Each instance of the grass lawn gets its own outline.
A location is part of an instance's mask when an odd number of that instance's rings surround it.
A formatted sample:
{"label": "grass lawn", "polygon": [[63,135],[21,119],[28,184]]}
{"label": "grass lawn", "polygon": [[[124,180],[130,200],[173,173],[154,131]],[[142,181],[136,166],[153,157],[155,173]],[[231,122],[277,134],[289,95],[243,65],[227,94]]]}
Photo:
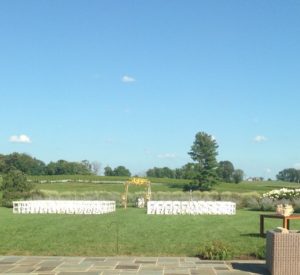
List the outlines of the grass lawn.
{"label": "grass lawn", "polygon": [[[117,192],[124,193],[124,183],[88,183],[68,182],[70,183],[50,183],[36,184],[37,189],[44,190],[48,190],[60,192],[81,192],[96,191]],[[182,185],[176,186],[170,186],[169,184],[159,183],[151,183],[151,189],[153,192],[162,191],[182,191]],[[144,192],[145,188],[144,186],[137,186],[131,185],[129,188],[129,192]]]}
{"label": "grass lawn", "polygon": [[[47,214],[12,214],[12,209],[0,208],[0,234],[1,238],[0,255],[69,255],[103,256],[116,255],[157,256],[167,255],[172,256],[193,256],[197,255],[199,247],[212,240],[221,240],[231,245],[234,249],[236,256],[255,254],[265,243],[265,239],[258,237],[260,212],[241,210],[234,216],[169,216],[147,215],[144,209],[128,208],[127,210],[119,209],[114,213],[102,215],[69,215]],[[281,225],[279,220],[266,220],[265,229],[273,228]],[[295,220],[291,224],[293,229],[300,229],[300,222]],[[117,226],[119,232],[117,240]]]}
{"label": "grass lawn", "polygon": [[[114,182],[106,183],[93,183],[71,182],[66,183],[42,183],[36,184],[36,188],[43,190],[50,190],[60,192],[77,192],[98,191],[117,192],[124,193],[124,184],[119,182],[113,183]],[[230,183],[221,183],[214,186],[212,191],[224,192],[226,191],[242,193],[255,191],[261,194],[270,191],[274,189],[278,189],[283,187],[290,188],[300,188],[300,185],[295,183],[280,182],[274,181],[267,181],[263,182],[243,182],[238,184]],[[153,182],[151,185],[152,192],[156,192],[160,191],[165,192],[169,192],[182,191],[185,183],[172,182],[169,178],[168,181],[162,182]],[[130,192],[143,192],[145,187],[141,187],[132,185],[128,188]]]}
{"label": "grass lawn", "polygon": [[214,186],[214,190],[221,192],[228,191],[233,192],[237,192],[241,193],[246,192],[251,192],[255,191],[261,194],[267,192],[268,192],[274,189],[279,189],[284,187],[287,188],[300,188],[300,184],[295,183],[291,183],[280,181],[273,181],[251,182],[247,182],[245,181],[238,184],[230,183],[222,183]]}

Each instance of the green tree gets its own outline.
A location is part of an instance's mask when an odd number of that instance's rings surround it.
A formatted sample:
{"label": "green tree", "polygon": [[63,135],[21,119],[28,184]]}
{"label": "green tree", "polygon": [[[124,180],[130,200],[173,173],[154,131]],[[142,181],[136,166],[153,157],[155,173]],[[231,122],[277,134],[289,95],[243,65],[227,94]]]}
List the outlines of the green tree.
{"label": "green tree", "polygon": [[8,173],[3,176],[3,181],[1,186],[1,190],[3,191],[2,201],[2,205],[5,206],[11,207],[12,205],[12,201],[18,199],[23,199],[28,198],[29,195],[34,186],[31,182],[27,181],[26,175],[21,171],[16,169],[11,169]]}
{"label": "green tree", "polygon": [[91,171],[92,169],[92,164],[87,160],[83,160],[82,159],[81,164],[85,165],[83,166],[86,167],[87,170]]}
{"label": "green tree", "polygon": [[196,175],[197,175],[197,171],[196,168],[197,164],[193,163],[188,163],[181,167],[183,168],[181,168],[182,174],[182,178],[185,179],[193,179],[191,180],[195,179]]}
{"label": "green tree", "polygon": [[174,177],[177,179],[182,179],[183,177],[183,170],[179,168],[176,168],[174,171]]}
{"label": "green tree", "polygon": [[244,177],[244,173],[243,170],[239,169],[235,169],[237,170],[234,170],[233,175],[232,175],[234,183],[238,183],[242,181]]}
{"label": "green tree", "polygon": [[104,175],[107,176],[114,176],[114,174],[112,168],[110,166],[106,166],[104,169]]}
{"label": "green tree", "polygon": [[291,182],[295,182],[299,183],[300,181],[300,170],[298,170],[294,168],[288,168],[281,171],[276,175],[278,181],[279,180]]}
{"label": "green tree", "polygon": [[116,176],[126,176],[130,177],[131,175],[130,171],[126,168],[123,166],[120,166],[116,167],[113,171],[113,175]]}
{"label": "green tree", "polygon": [[148,172],[146,172],[147,177],[164,178],[174,178],[175,176],[175,171],[167,167],[159,168],[155,167],[146,171]]}
{"label": "green tree", "polygon": [[63,160],[59,160],[56,162],[51,162],[47,165],[46,169],[46,173],[49,175],[88,175],[93,173],[90,169],[91,166],[84,161],[82,162],[70,162]]}
{"label": "green tree", "polygon": [[37,159],[30,156],[31,155],[17,153],[13,153],[5,156],[0,156],[0,171],[6,173],[12,169],[17,169],[28,175],[41,175],[45,174],[45,163],[40,160]]}
{"label": "green tree", "polygon": [[204,132],[200,132],[196,134],[194,142],[189,153],[191,157],[196,163],[194,167],[196,173],[195,174],[194,181],[198,186],[200,190],[209,190],[213,185],[217,183],[217,171],[218,163],[216,159],[217,154],[218,154],[217,150],[218,146],[215,139],[210,135]]}
{"label": "green tree", "polygon": [[233,164],[229,161],[220,161],[218,165],[218,167],[217,172],[220,179],[225,182],[232,182],[233,180],[234,167]]}

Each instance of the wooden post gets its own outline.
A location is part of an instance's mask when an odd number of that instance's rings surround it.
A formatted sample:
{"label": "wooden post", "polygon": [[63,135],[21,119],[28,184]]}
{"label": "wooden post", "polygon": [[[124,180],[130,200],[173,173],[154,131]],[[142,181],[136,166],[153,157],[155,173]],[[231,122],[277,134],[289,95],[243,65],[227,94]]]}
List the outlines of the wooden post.
{"label": "wooden post", "polygon": [[262,215],[260,215],[260,236],[263,237],[264,235],[264,216]]}
{"label": "wooden post", "polygon": [[126,182],[125,185],[125,195],[124,206],[125,210],[127,208],[127,204],[128,192],[128,187],[129,183]]}

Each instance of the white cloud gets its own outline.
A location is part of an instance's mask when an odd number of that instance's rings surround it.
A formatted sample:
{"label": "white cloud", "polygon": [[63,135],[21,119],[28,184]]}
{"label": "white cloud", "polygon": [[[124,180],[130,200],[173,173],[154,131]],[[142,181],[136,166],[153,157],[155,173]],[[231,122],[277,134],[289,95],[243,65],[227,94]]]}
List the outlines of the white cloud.
{"label": "white cloud", "polygon": [[122,82],[127,83],[131,83],[136,81],[136,79],[130,76],[126,75],[124,75],[121,79]]}
{"label": "white cloud", "polygon": [[273,171],[269,168],[266,168],[265,171],[268,175],[269,174]]}
{"label": "white cloud", "polygon": [[300,163],[295,163],[294,166],[295,169],[300,169]]}
{"label": "white cloud", "polygon": [[262,142],[267,141],[267,138],[266,137],[261,135],[257,135],[254,139],[254,141],[258,143]]}
{"label": "white cloud", "polygon": [[161,154],[158,154],[157,157],[161,159],[172,159],[176,158],[176,154],[174,153],[165,153]]}
{"label": "white cloud", "polygon": [[9,138],[9,141],[15,143],[31,143],[31,142],[30,138],[26,135],[24,134],[22,134],[18,136],[16,135],[14,135]]}

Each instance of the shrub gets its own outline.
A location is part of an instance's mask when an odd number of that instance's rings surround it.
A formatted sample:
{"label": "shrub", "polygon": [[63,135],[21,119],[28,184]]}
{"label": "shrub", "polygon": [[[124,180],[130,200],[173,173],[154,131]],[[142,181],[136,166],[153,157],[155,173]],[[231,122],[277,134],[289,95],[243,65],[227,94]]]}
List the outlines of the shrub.
{"label": "shrub", "polygon": [[251,210],[257,210],[255,211],[261,210],[261,204],[260,200],[254,197],[246,197],[248,198],[244,198],[244,203],[243,203],[245,208],[247,208]]}
{"label": "shrub", "polygon": [[28,192],[33,189],[33,184],[30,182],[28,182],[26,177],[24,173],[16,169],[11,169],[7,174],[3,176],[3,181],[1,186],[1,190],[9,192]]}
{"label": "shrub", "polygon": [[240,193],[236,193],[228,191],[224,192],[223,191],[220,195],[220,200],[225,201],[231,201],[236,203],[237,208],[241,208],[243,206],[242,203],[242,197]]}
{"label": "shrub", "polygon": [[28,192],[17,192],[3,191],[2,200],[2,206],[7,207],[11,207],[13,206],[12,202],[14,201],[12,200],[17,200],[26,199],[30,196]]}
{"label": "shrub", "polygon": [[200,248],[199,255],[200,258],[210,260],[225,260],[233,258],[234,254],[232,247],[226,243],[223,242],[218,240],[215,240],[211,242]]}
{"label": "shrub", "polygon": [[251,192],[247,193],[242,193],[240,194],[241,198],[241,201],[239,207],[242,208],[246,208],[258,210],[260,209],[260,203],[261,197],[259,193],[255,192]]}
{"label": "shrub", "polygon": [[31,195],[31,191],[33,188],[33,184],[30,182],[28,182],[24,173],[16,169],[11,169],[7,174],[3,176],[3,181],[1,187],[2,192],[3,190],[2,201],[2,205],[6,207],[12,207],[12,201],[15,200],[26,199],[30,197]]}
{"label": "shrub", "polygon": [[260,210],[267,211],[275,211],[276,207],[276,202],[273,200],[269,198],[263,198],[260,202]]}
{"label": "shrub", "polygon": [[211,192],[206,191],[200,192],[199,190],[199,192],[201,195],[201,199],[204,200],[220,200],[220,196],[219,192],[215,191],[209,191]]}
{"label": "shrub", "polygon": [[40,198],[42,197],[42,193],[40,191],[36,190],[29,192],[19,192],[3,191],[2,202],[2,206],[11,208],[12,206],[13,208],[13,201],[18,200],[24,200]]}
{"label": "shrub", "polygon": [[291,189],[283,188],[281,189],[273,190],[269,192],[263,194],[263,198],[268,198],[272,199],[277,200],[285,199],[290,200],[298,198],[300,198],[300,189]]}
{"label": "shrub", "polygon": [[300,211],[300,199],[295,199],[293,202],[294,212],[299,213]]}

